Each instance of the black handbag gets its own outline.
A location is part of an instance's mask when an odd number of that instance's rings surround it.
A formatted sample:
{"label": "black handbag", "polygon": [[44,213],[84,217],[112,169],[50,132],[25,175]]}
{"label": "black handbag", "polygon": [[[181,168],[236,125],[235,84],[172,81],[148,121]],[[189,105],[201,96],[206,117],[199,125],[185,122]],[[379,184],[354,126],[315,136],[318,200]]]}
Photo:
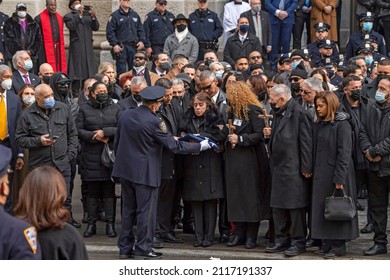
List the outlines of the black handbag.
{"label": "black handbag", "polygon": [[108,144],[109,143],[105,143],[102,151],[101,158],[101,162],[105,167],[110,168],[112,167],[115,161],[115,155],[113,150],[111,150]]}
{"label": "black handbag", "polygon": [[356,215],[356,206],[354,201],[351,197],[346,195],[343,188],[342,190],[343,196],[335,196],[336,188],[331,196],[325,198],[325,202],[324,215],[325,220],[336,221],[349,221],[353,219]]}

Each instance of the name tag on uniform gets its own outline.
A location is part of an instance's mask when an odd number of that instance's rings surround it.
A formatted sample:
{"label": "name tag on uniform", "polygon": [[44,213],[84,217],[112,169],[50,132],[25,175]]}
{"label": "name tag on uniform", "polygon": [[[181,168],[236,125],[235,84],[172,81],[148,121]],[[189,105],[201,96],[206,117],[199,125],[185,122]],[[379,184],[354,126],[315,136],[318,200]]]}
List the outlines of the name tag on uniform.
{"label": "name tag on uniform", "polygon": [[155,17],[154,22],[157,22],[158,20],[158,18],[156,18]]}
{"label": "name tag on uniform", "polygon": [[234,119],[233,124],[233,125],[237,126],[241,126],[242,124],[242,120],[238,119]]}
{"label": "name tag on uniform", "polygon": [[133,18],[133,21],[136,22],[139,20],[137,18]]}
{"label": "name tag on uniform", "polygon": [[214,22],[214,20],[212,19],[208,19],[209,22]]}
{"label": "name tag on uniform", "polygon": [[119,22],[120,20],[120,22],[124,20],[123,18],[120,18]]}

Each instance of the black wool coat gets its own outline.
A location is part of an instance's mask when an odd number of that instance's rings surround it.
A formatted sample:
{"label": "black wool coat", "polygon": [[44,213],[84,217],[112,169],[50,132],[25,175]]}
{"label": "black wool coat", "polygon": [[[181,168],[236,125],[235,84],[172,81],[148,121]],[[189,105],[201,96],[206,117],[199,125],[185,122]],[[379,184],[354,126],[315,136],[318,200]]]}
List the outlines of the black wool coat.
{"label": "black wool coat", "polygon": [[[216,152],[211,149],[204,151],[197,155],[184,155],[184,178],[183,191],[182,195],[184,200],[189,201],[202,201],[216,199],[224,197],[223,156],[222,152]],[[222,144],[225,142],[228,132],[225,126],[221,115],[215,110],[210,109],[205,113],[204,117],[199,118],[195,116],[193,108],[190,108],[185,114],[179,126],[179,131],[186,133],[198,134],[207,137],[217,143]],[[222,131],[217,125],[223,125]]]}
{"label": "black wool coat", "polygon": [[[270,152],[272,179],[271,200],[271,207],[286,209],[292,209],[306,207],[309,203],[309,189],[308,181],[302,174],[302,172],[312,172],[312,120],[310,114],[300,105],[295,100],[291,99],[286,105],[284,112],[279,112],[275,114],[272,122],[272,131],[270,141]],[[275,128],[275,118],[282,113],[282,117],[276,129]]]}
{"label": "black wool coat", "polygon": [[96,130],[103,129],[105,137],[109,137],[109,145],[112,149],[120,110],[120,107],[110,99],[106,103],[102,104],[98,103],[95,99],[91,98],[88,102],[81,104],[76,120],[76,124],[78,131],[78,135],[81,142],[80,171],[81,179],[85,181],[105,181],[111,179],[111,169],[103,166],[101,162],[101,155],[104,147],[104,143],[96,140],[92,140]]}
{"label": "black wool coat", "polygon": [[260,107],[249,105],[249,120],[236,120],[231,114],[228,118],[232,120],[236,128],[234,132],[241,138],[233,150],[230,142],[226,142],[225,156],[227,200],[228,216],[229,221],[236,222],[258,222],[261,218],[260,191],[260,173],[257,158],[256,146],[261,144],[263,128],[263,121],[257,116],[262,113]]}
{"label": "black wool coat", "polygon": [[352,141],[353,134],[350,124],[346,120],[329,123],[316,123],[314,127],[314,166],[312,190],[311,205],[311,237],[317,239],[331,239],[352,240],[358,237],[358,221],[357,216],[351,221],[329,221],[324,219],[325,198],[332,195],[336,183],[340,183],[344,185],[344,190],[346,194],[356,199],[355,175],[352,157],[352,150],[353,146]]}

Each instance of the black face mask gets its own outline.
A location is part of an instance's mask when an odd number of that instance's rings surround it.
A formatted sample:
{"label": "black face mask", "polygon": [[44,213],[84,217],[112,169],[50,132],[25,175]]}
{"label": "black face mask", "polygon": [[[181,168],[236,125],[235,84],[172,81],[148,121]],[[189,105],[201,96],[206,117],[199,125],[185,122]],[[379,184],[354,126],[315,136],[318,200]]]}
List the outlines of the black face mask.
{"label": "black face mask", "polygon": [[266,92],[262,92],[257,96],[259,101],[261,102],[265,100],[266,96]]}
{"label": "black face mask", "polygon": [[51,76],[44,76],[43,75],[42,80],[45,84],[50,85],[50,82]]}
{"label": "black face mask", "polygon": [[276,107],[276,104],[271,104],[270,102],[271,109],[275,112],[279,111],[280,109],[280,107]]}
{"label": "black face mask", "polygon": [[295,92],[299,92],[300,88],[300,84],[298,83],[291,83],[291,87],[290,85],[291,90],[295,93]]}
{"label": "black face mask", "polygon": [[173,99],[175,99],[179,101],[180,102],[182,102],[184,97],[185,96],[174,96]]}
{"label": "black face mask", "polygon": [[124,92],[123,94],[125,99],[127,97],[130,96],[131,93],[130,88],[126,88],[124,91]]}
{"label": "black face mask", "polygon": [[107,101],[109,97],[108,94],[97,94],[95,99],[100,103],[103,104]]}
{"label": "black face mask", "polygon": [[159,66],[162,70],[167,71],[169,71],[171,68],[171,66],[169,62],[162,62],[164,63],[160,63]]}
{"label": "black face mask", "polygon": [[184,24],[180,24],[176,26],[178,32],[181,32],[185,30],[187,26]]}
{"label": "black face mask", "polygon": [[63,96],[65,97],[66,96],[71,92],[71,89],[69,88],[58,88],[58,92]]}
{"label": "black face mask", "polygon": [[354,101],[355,101],[359,100],[361,95],[361,90],[359,89],[355,89],[357,90],[351,90],[351,93],[350,98]]}
{"label": "black face mask", "polygon": [[134,100],[139,103],[140,102],[142,102],[142,97],[138,94],[134,94],[132,95]]}
{"label": "black face mask", "polygon": [[209,59],[208,58],[205,62],[206,67],[207,66],[210,66],[211,63],[213,63],[213,61]]}

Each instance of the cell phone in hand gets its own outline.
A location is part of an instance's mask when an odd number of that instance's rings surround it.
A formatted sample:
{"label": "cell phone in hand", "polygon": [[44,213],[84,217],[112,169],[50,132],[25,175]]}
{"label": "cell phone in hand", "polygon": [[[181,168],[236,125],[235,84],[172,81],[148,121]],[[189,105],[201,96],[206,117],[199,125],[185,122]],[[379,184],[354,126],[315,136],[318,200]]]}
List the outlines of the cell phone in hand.
{"label": "cell phone in hand", "polygon": [[83,16],[84,15],[89,16],[90,15],[89,12],[92,8],[93,7],[89,5],[85,5],[84,8]]}
{"label": "cell phone in hand", "polygon": [[54,136],[50,136],[50,139],[54,141],[60,138],[58,137],[60,136],[52,135]]}

